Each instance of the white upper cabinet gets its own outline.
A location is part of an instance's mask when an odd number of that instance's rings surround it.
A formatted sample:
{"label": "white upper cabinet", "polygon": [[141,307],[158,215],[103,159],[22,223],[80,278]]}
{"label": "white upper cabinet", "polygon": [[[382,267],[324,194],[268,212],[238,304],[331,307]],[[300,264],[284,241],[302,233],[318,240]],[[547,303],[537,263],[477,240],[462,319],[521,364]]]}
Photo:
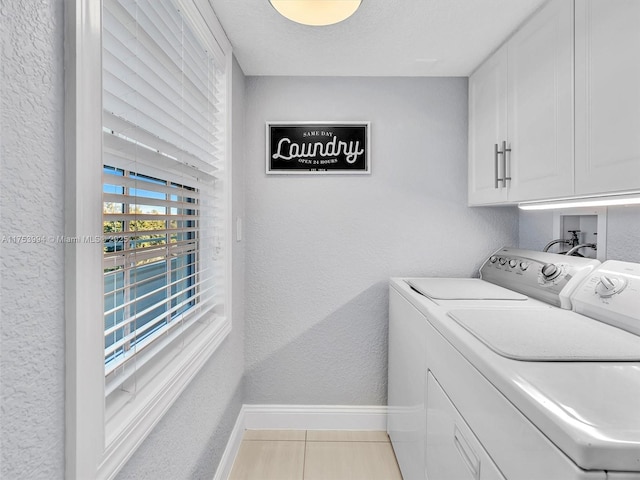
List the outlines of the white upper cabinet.
{"label": "white upper cabinet", "polygon": [[507,200],[507,191],[504,187],[503,171],[504,167],[502,154],[498,154],[502,141],[507,139],[507,47],[502,47],[483,64],[469,80],[469,156],[471,160],[469,164],[469,202],[479,204],[495,203]]}
{"label": "white upper cabinet", "polygon": [[539,11],[471,76],[469,82],[469,204],[476,205],[539,199],[571,194],[573,188],[573,1],[552,0]]}
{"label": "white upper cabinet", "polygon": [[508,148],[506,160],[509,194],[509,202],[554,197],[573,193],[573,2],[568,0],[554,0],[542,9],[511,38],[508,43]]}
{"label": "white upper cabinet", "polygon": [[576,0],[575,28],[576,32],[575,47],[576,130],[575,185],[577,194],[605,193],[640,189],[640,0]]}

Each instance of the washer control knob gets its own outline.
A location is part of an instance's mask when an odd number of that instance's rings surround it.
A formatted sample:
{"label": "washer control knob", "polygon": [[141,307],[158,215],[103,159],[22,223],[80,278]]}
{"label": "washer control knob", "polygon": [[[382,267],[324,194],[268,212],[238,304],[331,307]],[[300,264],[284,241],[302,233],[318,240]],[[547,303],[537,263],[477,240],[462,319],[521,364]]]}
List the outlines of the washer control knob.
{"label": "washer control knob", "polygon": [[517,260],[513,259],[510,259],[508,263],[511,268],[515,268],[517,265]]}
{"label": "washer control knob", "polygon": [[616,279],[614,277],[613,279],[606,276],[602,276],[600,279],[600,282],[603,289],[608,292],[608,291],[614,290],[617,283]]}
{"label": "washer control knob", "polygon": [[493,256],[491,256],[489,260],[491,264],[492,263],[496,263],[498,259],[495,255]]}
{"label": "washer control knob", "polygon": [[521,261],[519,265],[521,270],[524,271],[526,271],[528,269],[529,265],[529,263],[522,261]]}
{"label": "washer control knob", "polygon": [[551,280],[555,279],[561,273],[561,269],[557,266],[554,264],[548,263],[543,266],[541,270],[541,273],[544,279],[548,281]]}
{"label": "washer control knob", "polygon": [[604,298],[608,298],[616,294],[621,292],[626,286],[626,280],[619,278],[613,277],[609,277],[605,275],[600,277],[599,282],[596,287],[596,292],[600,297]]}
{"label": "washer control knob", "polygon": [[505,258],[501,257],[500,256],[499,261],[500,265],[505,265],[507,261]]}

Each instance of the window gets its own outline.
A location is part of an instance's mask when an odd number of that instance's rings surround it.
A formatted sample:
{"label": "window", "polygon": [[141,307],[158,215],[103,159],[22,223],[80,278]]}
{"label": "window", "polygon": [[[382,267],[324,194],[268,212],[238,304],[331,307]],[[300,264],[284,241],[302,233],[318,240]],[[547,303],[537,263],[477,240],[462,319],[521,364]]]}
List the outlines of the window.
{"label": "window", "polygon": [[194,188],[105,165],[103,173],[104,308],[105,332],[105,376],[110,390],[119,385],[118,372],[125,371],[127,363],[148,348],[152,348],[165,336],[170,336],[173,329],[183,327],[195,307],[206,302],[215,287],[211,284],[208,288],[199,280],[207,275],[199,269],[200,218],[199,191]]}
{"label": "window", "polygon": [[66,248],[67,334],[67,478],[110,478],[120,468],[230,331],[230,269],[229,241],[230,211],[229,116],[230,46],[208,2],[193,0],[78,0],[67,11],[67,92],[67,161],[68,183],[66,231],[73,238],[101,239],[97,242],[71,242]]}

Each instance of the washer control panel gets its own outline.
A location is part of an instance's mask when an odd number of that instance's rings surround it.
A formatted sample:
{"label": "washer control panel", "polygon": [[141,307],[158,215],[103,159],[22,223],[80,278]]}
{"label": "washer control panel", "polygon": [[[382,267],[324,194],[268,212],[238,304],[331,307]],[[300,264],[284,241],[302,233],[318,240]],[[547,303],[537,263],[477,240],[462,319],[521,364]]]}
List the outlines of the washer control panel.
{"label": "washer control panel", "polygon": [[524,259],[515,258],[511,258],[500,256],[492,255],[489,259],[490,264],[495,264],[497,263],[501,266],[507,266],[511,269],[519,269],[524,272],[529,268],[530,263]]}
{"label": "washer control panel", "polygon": [[599,278],[596,288],[596,293],[602,298],[609,298],[613,296],[622,292],[626,287],[629,281],[623,277],[619,277],[603,275]]}
{"label": "washer control panel", "polygon": [[572,299],[573,308],[576,312],[640,335],[640,264],[628,262],[610,260],[604,262],[600,267],[593,271],[574,293]]}
{"label": "washer control panel", "polygon": [[492,254],[485,262],[480,269],[480,275],[482,279],[563,308],[571,308],[569,295],[577,286],[600,262],[596,260],[550,253],[525,250],[505,247]]}

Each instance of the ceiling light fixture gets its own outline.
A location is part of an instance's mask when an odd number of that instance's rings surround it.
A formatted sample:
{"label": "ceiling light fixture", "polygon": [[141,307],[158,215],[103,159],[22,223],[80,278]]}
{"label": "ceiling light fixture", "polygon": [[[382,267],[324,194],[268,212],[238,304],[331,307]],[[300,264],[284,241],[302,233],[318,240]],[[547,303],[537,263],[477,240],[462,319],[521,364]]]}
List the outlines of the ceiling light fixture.
{"label": "ceiling light fixture", "polygon": [[272,6],[283,16],[295,22],[306,25],[317,26],[322,26],[331,25],[343,21],[352,15],[360,6],[362,0],[269,0]]}
{"label": "ceiling light fixture", "polygon": [[561,199],[549,201],[531,202],[524,202],[517,205],[521,210],[544,210],[564,208],[596,207],[615,206],[636,205],[640,204],[640,192],[635,192],[630,194],[626,194],[590,197],[574,198]]}

